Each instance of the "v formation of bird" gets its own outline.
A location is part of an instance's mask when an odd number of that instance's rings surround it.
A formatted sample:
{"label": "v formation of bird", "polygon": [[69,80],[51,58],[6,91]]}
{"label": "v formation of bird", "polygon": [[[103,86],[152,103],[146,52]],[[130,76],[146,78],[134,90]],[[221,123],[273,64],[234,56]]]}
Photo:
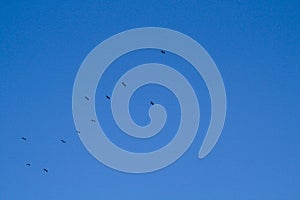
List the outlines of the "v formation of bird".
{"label": "v formation of bird", "polygon": [[[64,144],[67,143],[66,140],[62,139],[59,141]],[[49,171],[47,168],[43,168],[43,171],[46,173],[50,172]],[[83,97],[88,101],[90,101],[90,98],[87,96]],[[125,82],[121,82],[121,84],[125,87],[126,87],[126,83]],[[25,137],[20,138],[24,141],[27,141],[27,138]],[[31,167],[31,163],[26,163],[26,166]],[[110,96],[106,95],[106,97],[109,101],[110,100]],[[167,52],[163,50],[162,51],[161,49],[161,53],[164,54]],[[97,121],[93,119],[89,121],[96,123],[95,122]],[[149,104],[154,105],[154,102],[152,101],[149,102],[151,103]],[[75,131],[79,134],[81,132],[78,130]]]}

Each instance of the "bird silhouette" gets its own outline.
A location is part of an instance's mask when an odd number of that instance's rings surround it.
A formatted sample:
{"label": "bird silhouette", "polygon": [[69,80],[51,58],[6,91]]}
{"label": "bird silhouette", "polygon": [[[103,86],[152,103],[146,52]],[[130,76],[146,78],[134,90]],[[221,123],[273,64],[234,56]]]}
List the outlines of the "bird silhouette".
{"label": "bird silhouette", "polygon": [[25,141],[28,139],[24,137],[20,138]]}
{"label": "bird silhouette", "polygon": [[161,53],[163,54],[167,53],[163,50],[161,50]]}
{"label": "bird silhouette", "polygon": [[126,86],[126,85],[123,81],[122,84],[125,88]]}
{"label": "bird silhouette", "polygon": [[110,99],[110,97],[106,95],[106,98],[109,99]]}
{"label": "bird silhouette", "polygon": [[152,104],[150,105],[154,105],[154,102],[153,101],[149,102]]}
{"label": "bird silhouette", "polygon": [[48,170],[45,168],[42,169],[47,173],[48,173]]}
{"label": "bird silhouette", "polygon": [[32,165],[29,163],[25,164],[30,167]]}
{"label": "bird silhouette", "polygon": [[75,132],[79,134],[81,132],[77,130],[75,130],[77,131]]}
{"label": "bird silhouette", "polygon": [[90,100],[89,97],[85,96],[85,98],[88,102]]}
{"label": "bird silhouette", "polygon": [[66,143],[66,141],[62,139],[63,140],[59,140],[63,143]]}
{"label": "bird silhouette", "polygon": [[96,122],[96,120],[92,119],[91,122]]}

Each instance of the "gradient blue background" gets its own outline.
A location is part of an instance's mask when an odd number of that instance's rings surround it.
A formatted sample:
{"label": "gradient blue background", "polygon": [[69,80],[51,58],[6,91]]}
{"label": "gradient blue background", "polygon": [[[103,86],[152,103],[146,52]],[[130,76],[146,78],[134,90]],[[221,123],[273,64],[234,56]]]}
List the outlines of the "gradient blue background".
{"label": "gradient blue background", "polygon": [[[0,2],[0,121],[1,125],[0,160],[0,200],[37,199],[45,200],[62,199],[231,199],[286,199],[293,200],[300,199],[300,161],[299,157],[300,149],[299,119],[300,105],[300,5],[299,1],[253,1],[249,2],[233,1],[231,3],[199,1],[166,1],[93,1],[71,2],[52,1],[40,3],[36,1],[16,2]],[[104,125],[109,137],[117,144],[130,150],[139,151],[153,150],[167,143],[178,126],[178,103],[172,94],[164,88],[153,85],[143,87],[134,94],[131,103],[132,114],[137,123],[146,125],[149,121],[147,114],[150,99],[163,104],[168,110],[169,118],[163,133],[147,142],[131,138],[121,133],[112,121],[108,100],[103,96],[111,93],[113,83],[122,72],[136,64],[152,61],[161,62],[172,65],[186,75],[193,85],[200,100],[201,112],[201,120],[199,132],[194,142],[187,152],[174,164],[162,170],[152,173],[139,175],[122,173],[104,166],[90,155],[81,143],[73,123],[71,102],[73,82],[81,63],[88,53],[99,43],[112,35],[128,29],[146,26],[156,26],[174,29],[188,35],[198,41],[209,53],[216,63],[223,77],[227,92],[228,108],[226,123],[221,138],[209,156],[202,160],[197,159],[197,154],[209,122],[210,104],[207,91],[202,80],[185,61],[169,53],[163,54],[154,50],[137,51],[115,62],[102,79],[97,92],[97,107],[98,117]],[[48,174],[42,172],[44,167],[50,170]],[[68,142],[62,145],[59,139],[64,139]],[[24,136],[29,139],[25,142],[20,139]],[[26,167],[27,162],[31,163],[32,167]]]}

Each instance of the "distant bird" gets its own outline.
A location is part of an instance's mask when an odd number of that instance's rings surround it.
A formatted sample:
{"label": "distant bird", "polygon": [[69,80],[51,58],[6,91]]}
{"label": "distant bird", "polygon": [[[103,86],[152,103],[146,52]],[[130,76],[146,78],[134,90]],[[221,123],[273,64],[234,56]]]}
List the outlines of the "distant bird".
{"label": "distant bird", "polygon": [[66,141],[62,139],[63,140],[59,140],[63,143],[66,143]]}
{"label": "distant bird", "polygon": [[25,164],[30,167],[32,165],[29,163]]}
{"label": "distant bird", "polygon": [[106,95],[106,98],[109,99],[110,99],[110,97]]}
{"label": "distant bird", "polygon": [[28,139],[24,137],[20,138],[25,141]]}
{"label": "distant bird", "polygon": [[81,132],[77,130],[75,130],[77,131],[75,132],[79,134]]}
{"label": "distant bird", "polygon": [[161,53],[163,54],[167,53],[163,50],[161,50]]}
{"label": "distant bird", "polygon": [[45,168],[42,169],[47,173],[48,173],[48,170]]}
{"label": "distant bird", "polygon": [[88,102],[90,100],[89,97],[85,96],[85,98]]}
{"label": "distant bird", "polygon": [[122,84],[125,88],[126,86],[126,85],[123,81]]}
{"label": "distant bird", "polygon": [[149,102],[152,104],[150,105],[154,105],[154,102],[153,101]]}
{"label": "distant bird", "polygon": [[92,119],[91,122],[96,122],[96,120]]}

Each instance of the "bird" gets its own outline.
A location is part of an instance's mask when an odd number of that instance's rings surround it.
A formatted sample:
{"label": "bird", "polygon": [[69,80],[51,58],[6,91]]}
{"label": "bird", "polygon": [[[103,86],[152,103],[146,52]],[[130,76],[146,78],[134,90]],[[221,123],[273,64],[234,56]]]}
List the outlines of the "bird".
{"label": "bird", "polygon": [[63,143],[66,143],[66,141],[62,139],[63,140],[59,140]]}
{"label": "bird", "polygon": [[110,97],[106,95],[106,98],[109,99],[110,99]]}
{"label": "bird", "polygon": [[20,138],[25,141],[28,139],[25,137]]}
{"label": "bird", "polygon": [[91,122],[96,122],[96,120],[92,119]]}
{"label": "bird", "polygon": [[81,132],[77,130],[75,130],[77,131],[75,132],[79,134]]}
{"label": "bird", "polygon": [[125,88],[126,86],[126,85],[123,81],[122,84]]}
{"label": "bird", "polygon": [[154,105],[154,102],[153,101],[149,102],[152,104],[150,105]]}
{"label": "bird", "polygon": [[29,167],[32,165],[29,163],[25,164]]}
{"label": "bird", "polygon": [[88,102],[90,100],[89,97],[85,96],[85,98]]}
{"label": "bird", "polygon": [[163,54],[167,53],[163,50],[161,50],[161,53]]}
{"label": "bird", "polygon": [[45,168],[42,169],[47,173],[48,173],[48,170]]}

